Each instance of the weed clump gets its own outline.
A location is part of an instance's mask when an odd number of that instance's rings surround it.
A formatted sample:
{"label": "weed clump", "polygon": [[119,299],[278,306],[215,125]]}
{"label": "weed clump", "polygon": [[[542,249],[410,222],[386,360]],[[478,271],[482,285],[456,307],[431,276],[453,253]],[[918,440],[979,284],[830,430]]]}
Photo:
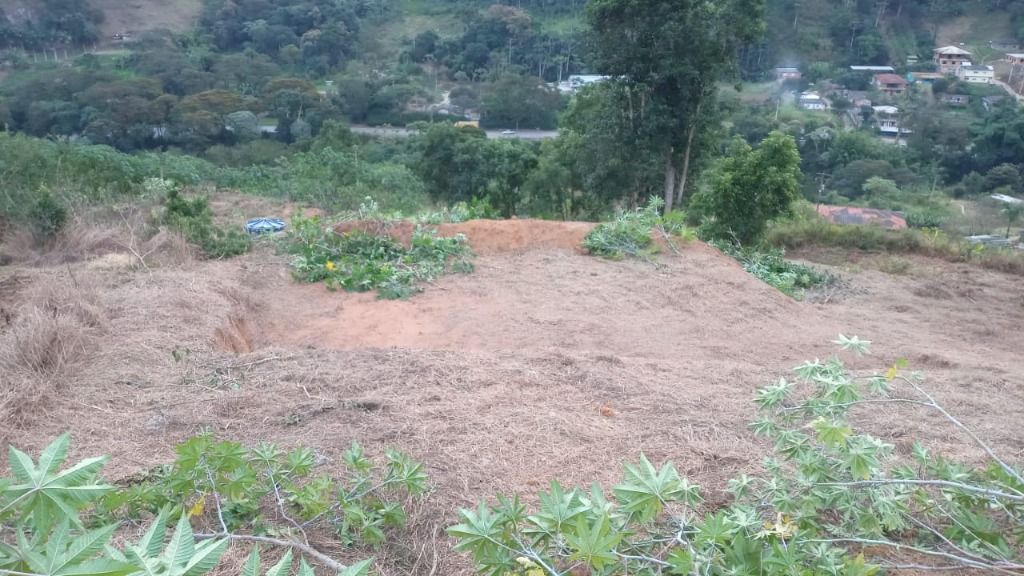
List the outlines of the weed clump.
{"label": "weed clump", "polygon": [[190,199],[183,197],[175,187],[167,191],[163,219],[165,224],[180,231],[189,243],[196,245],[207,257],[218,259],[239,255],[248,251],[250,244],[249,238],[243,231],[220,227],[214,224],[212,211],[206,197],[200,196]]}
{"label": "weed clump", "polygon": [[319,218],[300,218],[294,218],[286,240],[287,250],[295,255],[292,265],[294,278],[306,282],[325,282],[328,288],[360,292],[376,290],[382,299],[404,299],[421,290],[419,283],[429,282],[448,272],[470,272],[473,268],[465,236],[439,237],[433,229],[417,227],[408,248],[387,236],[357,231],[339,234],[323,226]]}
{"label": "weed clump", "polygon": [[695,235],[685,224],[685,214],[680,212],[671,212],[663,217],[660,212],[664,200],[652,196],[647,205],[639,209],[619,213],[613,221],[600,224],[587,234],[581,245],[592,254],[612,259],[620,259],[626,256],[646,258],[656,252],[656,248],[653,244],[652,233],[659,230],[665,237],[674,236],[689,242]]}
{"label": "weed clump", "polygon": [[64,205],[48,192],[43,192],[32,203],[28,213],[28,218],[33,237],[38,244],[43,244],[53,239],[65,226],[68,216],[67,210]]}
{"label": "weed clump", "polygon": [[738,261],[747,272],[793,298],[801,299],[804,290],[833,282],[835,278],[830,274],[819,271],[809,266],[786,260],[782,251],[777,249],[760,250],[738,246],[729,242],[711,240],[710,244]]}

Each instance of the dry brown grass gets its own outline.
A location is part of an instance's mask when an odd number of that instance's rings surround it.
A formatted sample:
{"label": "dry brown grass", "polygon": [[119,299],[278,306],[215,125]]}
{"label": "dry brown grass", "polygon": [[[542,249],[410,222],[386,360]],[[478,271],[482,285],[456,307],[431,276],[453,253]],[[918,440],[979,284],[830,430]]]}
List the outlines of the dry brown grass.
{"label": "dry brown grass", "polygon": [[76,215],[52,241],[43,245],[38,244],[27,229],[12,229],[0,239],[0,263],[36,266],[52,266],[99,259],[112,255],[121,255],[127,258],[112,258],[101,264],[118,264],[114,267],[147,268],[151,266],[180,266],[195,260],[195,251],[178,232],[160,229],[154,234],[143,207],[119,210],[108,209],[97,210]]}
{"label": "dry brown grass", "polygon": [[5,376],[0,396],[0,419],[22,421],[31,407],[36,406],[54,390],[62,378],[73,372],[74,368],[88,353],[95,336],[103,332],[107,322],[107,314],[100,300],[100,291],[95,282],[85,279],[80,280],[70,273],[70,268],[68,274],[42,279],[36,282],[22,294],[22,302],[0,335],[0,371]]}

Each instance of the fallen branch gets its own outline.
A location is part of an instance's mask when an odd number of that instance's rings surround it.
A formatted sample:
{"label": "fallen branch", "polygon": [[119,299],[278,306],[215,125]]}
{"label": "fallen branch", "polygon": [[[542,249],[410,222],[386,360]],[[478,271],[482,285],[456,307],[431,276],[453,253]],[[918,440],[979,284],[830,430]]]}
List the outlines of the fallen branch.
{"label": "fallen branch", "polygon": [[311,546],[297,542],[268,537],[227,533],[222,533],[213,534],[205,533],[195,535],[196,540],[205,540],[219,538],[226,538],[230,540],[263,543],[269,544],[282,547],[291,547],[310,557],[315,559],[325,566],[336,572],[341,572],[347,569],[348,567],[328,556],[320,552]]}
{"label": "fallen branch", "polygon": [[912,485],[933,486],[953,488],[996,498],[1003,498],[1020,502],[1024,502],[1024,496],[1017,495],[991,489],[951,481],[920,479],[886,479],[882,480],[870,480],[846,482],[831,482],[821,483],[817,485],[824,486],[853,487],[864,486],[893,485]]}

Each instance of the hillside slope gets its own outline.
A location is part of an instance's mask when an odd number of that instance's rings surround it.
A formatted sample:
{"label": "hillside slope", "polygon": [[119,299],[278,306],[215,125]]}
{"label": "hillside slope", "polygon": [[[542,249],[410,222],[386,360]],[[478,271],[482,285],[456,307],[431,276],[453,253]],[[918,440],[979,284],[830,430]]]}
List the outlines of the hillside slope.
{"label": "hillside slope", "polygon": [[[194,26],[199,16],[202,0],[89,0],[89,6],[103,13],[103,21],[100,26],[101,38],[108,39],[114,34],[128,32],[137,33],[146,30],[166,28],[176,32],[185,32]],[[34,19],[40,4],[34,0],[0,0],[0,10],[10,18],[17,20]]]}

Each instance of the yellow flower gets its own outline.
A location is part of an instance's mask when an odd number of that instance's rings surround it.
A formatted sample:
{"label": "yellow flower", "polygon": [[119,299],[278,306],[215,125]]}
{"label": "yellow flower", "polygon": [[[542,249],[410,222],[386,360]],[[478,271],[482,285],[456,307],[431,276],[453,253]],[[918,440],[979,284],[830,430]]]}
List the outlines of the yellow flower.
{"label": "yellow flower", "polygon": [[204,493],[197,501],[188,511],[186,515],[190,518],[202,515],[205,509],[205,499],[206,495]]}
{"label": "yellow flower", "polygon": [[329,271],[334,271],[336,267],[335,268],[335,264],[332,261],[328,260],[325,265],[325,268]]}

